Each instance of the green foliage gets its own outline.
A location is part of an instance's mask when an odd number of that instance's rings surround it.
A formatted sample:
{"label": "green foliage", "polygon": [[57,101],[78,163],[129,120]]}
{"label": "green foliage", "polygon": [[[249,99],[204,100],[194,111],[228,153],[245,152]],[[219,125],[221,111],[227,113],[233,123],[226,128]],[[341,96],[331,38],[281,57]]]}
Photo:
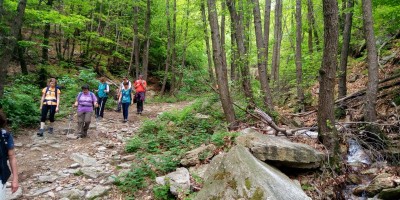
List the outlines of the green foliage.
{"label": "green foliage", "polygon": [[[16,131],[21,127],[31,126],[39,122],[39,118],[40,112],[38,103],[36,103],[40,101],[40,89],[30,81],[36,77],[33,75],[25,76],[21,75],[21,76],[14,77],[14,83],[11,87],[7,86],[5,89],[3,98],[0,100],[0,104],[7,116],[10,122],[10,124],[13,130]],[[36,98],[36,100],[32,100],[33,97]]]}
{"label": "green foliage", "polygon": [[225,145],[225,142],[228,141],[233,141],[238,135],[239,137],[239,133],[235,132],[216,132],[218,133],[214,133],[211,138],[212,143],[220,147]]}
{"label": "green foliage", "polygon": [[154,196],[156,200],[173,200],[175,199],[174,195],[170,192],[170,185],[168,184],[164,184],[166,185],[158,185],[153,188],[153,190]]}

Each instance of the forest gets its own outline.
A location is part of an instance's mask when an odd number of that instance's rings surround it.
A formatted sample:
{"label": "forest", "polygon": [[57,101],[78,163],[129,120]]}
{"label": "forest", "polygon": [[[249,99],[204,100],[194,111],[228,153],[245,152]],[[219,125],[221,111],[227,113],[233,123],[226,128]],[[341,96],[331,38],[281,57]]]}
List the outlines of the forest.
{"label": "forest", "polygon": [[[58,118],[67,117],[71,111],[71,106],[82,84],[88,83],[91,88],[96,88],[100,77],[107,77],[113,97],[122,77],[126,76],[133,81],[142,74],[153,94],[148,103],[183,102],[200,100],[213,102],[216,108],[208,106],[204,114],[213,116],[217,121],[208,124],[195,119],[187,109],[180,114],[172,114],[159,118],[166,123],[145,122],[141,129],[141,137],[146,131],[158,134],[157,138],[149,138],[156,146],[138,147],[146,138],[133,137],[126,146],[126,151],[165,155],[169,159],[158,169],[148,169],[155,164],[142,163],[124,179],[117,179],[116,184],[124,195],[138,198],[143,192],[146,180],[137,180],[135,176],[151,178],[170,172],[179,166],[177,159],[187,150],[211,141],[218,143],[221,151],[230,149],[237,131],[254,126],[266,134],[265,124],[273,128],[272,134],[290,137],[300,130],[318,131],[316,142],[326,150],[328,177],[340,176],[346,173],[347,168],[343,161],[343,148],[348,137],[358,138],[374,159],[383,159],[397,168],[400,160],[399,123],[398,107],[400,103],[400,3],[395,0],[264,0],[98,0],[0,0],[0,108],[7,114],[10,128],[17,134],[22,134],[22,130],[36,128],[40,114],[39,105],[41,89],[46,86],[48,78],[56,77],[62,92],[62,103]],[[316,185],[311,185],[308,191],[301,182],[303,190],[314,199],[323,199]],[[156,187],[151,195],[157,199],[168,199],[170,194],[161,193],[166,188]],[[179,136],[168,136],[170,130],[168,120],[175,122]],[[210,135],[185,138],[193,130]],[[116,102],[109,101],[106,107],[109,111],[116,107]],[[182,139],[182,144],[167,142],[172,137]],[[192,105],[200,112],[201,103],[197,102]],[[186,194],[176,199],[192,198],[191,194]],[[327,199],[341,199],[335,193]],[[332,187],[339,186],[346,181],[334,180],[339,183]]]}

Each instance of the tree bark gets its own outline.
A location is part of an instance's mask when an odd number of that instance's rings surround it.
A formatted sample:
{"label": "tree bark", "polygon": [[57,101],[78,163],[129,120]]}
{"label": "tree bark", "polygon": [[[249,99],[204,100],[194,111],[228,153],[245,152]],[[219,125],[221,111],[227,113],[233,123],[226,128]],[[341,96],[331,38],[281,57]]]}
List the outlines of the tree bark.
{"label": "tree bark", "polygon": [[363,19],[364,25],[364,32],[367,48],[368,77],[367,89],[366,93],[364,113],[364,117],[367,122],[375,122],[377,117],[376,110],[376,104],[378,85],[379,80],[378,75],[378,63],[376,45],[375,47],[376,42],[373,27],[372,8],[372,4],[371,0],[362,0]]}
{"label": "tree bark", "polygon": [[272,76],[272,81],[275,88],[278,88],[279,77],[279,73],[280,53],[280,49],[282,37],[282,0],[276,0],[275,9],[275,19],[274,38],[274,42],[273,51],[271,72]]}
{"label": "tree bark", "polygon": [[2,32],[0,34],[0,40],[2,48],[0,48],[0,98],[4,97],[3,96],[5,83],[6,83],[6,79],[7,69],[12,56],[13,51],[16,45],[17,40],[19,32],[22,26],[23,19],[25,11],[27,0],[20,0],[17,7],[16,14],[11,23],[11,34],[10,36],[4,35],[6,33]]}
{"label": "tree bark", "polygon": [[256,40],[257,50],[257,54],[258,62],[257,62],[259,77],[261,88],[263,95],[264,104],[267,109],[271,110],[273,109],[272,102],[272,96],[269,85],[267,77],[266,60],[265,56],[268,54],[265,51],[265,45],[262,31],[261,18],[259,2],[259,0],[252,0],[253,5],[253,9],[254,23]]}
{"label": "tree bark", "polygon": [[296,0],[296,71],[297,91],[297,97],[301,112],[305,112],[304,97],[304,93],[302,83],[302,52],[301,48],[302,38],[302,18],[301,9],[302,11],[301,4],[301,0]]}
{"label": "tree bark", "polygon": [[234,25],[235,22],[231,20],[230,26],[231,38],[231,60],[230,64],[231,68],[230,75],[232,81],[237,81],[239,78],[237,66],[237,54],[238,54],[236,42],[236,35]]}
{"label": "tree bark", "polygon": [[308,28],[308,50],[309,54],[312,54],[313,52],[313,42],[312,25],[311,20],[313,16],[312,10],[309,2],[307,5],[307,12]]}
{"label": "tree bark", "polygon": [[143,52],[143,79],[146,80],[147,80],[148,72],[148,60],[149,56],[150,38],[150,33],[151,15],[151,1],[149,0],[147,0],[146,14],[145,27],[145,34],[146,40]]}
{"label": "tree bark", "polygon": [[334,95],[335,73],[337,66],[337,60],[336,56],[338,47],[338,9],[337,0],[323,0],[324,31],[324,43],[323,58],[320,70],[319,69],[320,78],[319,82],[320,86],[320,91],[318,105],[318,115],[317,119],[318,123],[318,131],[320,134],[319,138],[321,141],[327,148],[334,164],[337,162],[338,150],[338,135],[335,127],[334,108]]}
{"label": "tree bark", "polygon": [[243,22],[238,15],[235,6],[234,1],[230,0],[226,0],[227,5],[231,16],[231,20],[234,21],[233,25],[234,25],[236,37],[236,41],[239,52],[239,66],[241,73],[242,77],[242,84],[245,95],[248,100],[248,104],[250,107],[255,106],[255,104],[252,90],[250,82],[250,78],[249,69],[248,65],[246,65],[247,61],[246,57],[248,52],[245,46],[245,39]]}
{"label": "tree bark", "polygon": [[211,31],[213,51],[213,58],[217,75],[218,80],[218,86],[219,94],[225,116],[227,121],[231,128],[235,125],[235,114],[229,90],[227,78],[227,74],[226,61],[223,60],[220,37],[219,33],[218,20],[218,16],[216,10],[215,0],[207,0],[208,6],[208,13],[209,13],[208,17]]}
{"label": "tree bark", "polygon": [[[349,50],[351,35],[352,19],[353,11],[351,10],[345,13],[345,18],[343,36],[343,41],[341,53],[340,63],[339,67],[338,94],[338,98],[341,98],[346,96],[347,92],[347,88],[346,84],[347,80],[346,81],[347,71],[347,66]],[[353,9],[353,0],[347,0],[347,6],[345,6],[349,9]]]}
{"label": "tree bark", "polygon": [[201,12],[203,24],[204,38],[206,45],[207,60],[208,66],[208,70],[210,81],[212,84],[213,86],[215,83],[215,79],[213,69],[213,64],[211,56],[209,40],[209,35],[207,26],[207,22],[205,10],[205,5],[204,0],[202,0],[201,3]]}

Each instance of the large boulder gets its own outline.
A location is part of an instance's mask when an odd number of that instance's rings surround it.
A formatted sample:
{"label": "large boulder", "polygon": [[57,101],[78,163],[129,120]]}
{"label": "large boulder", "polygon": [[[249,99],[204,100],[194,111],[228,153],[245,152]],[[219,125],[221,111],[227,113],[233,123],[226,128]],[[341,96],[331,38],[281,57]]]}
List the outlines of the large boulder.
{"label": "large boulder", "polygon": [[203,187],[193,199],[198,200],[221,199],[220,200],[246,199],[293,200],[306,200],[310,199],[298,185],[278,170],[257,159],[250,153],[248,149],[239,145],[232,148],[228,153],[219,155],[214,158],[206,172],[205,182]]}
{"label": "large boulder", "polygon": [[269,161],[273,164],[278,166],[282,166],[294,168],[300,168],[305,169],[318,168],[321,164],[324,157],[324,154],[305,144],[292,142],[284,138],[269,135],[265,135],[258,132],[253,129],[249,128],[242,131],[243,134],[236,138],[236,143],[249,148],[253,155],[257,158],[262,161]]}
{"label": "large boulder", "polygon": [[178,196],[180,192],[185,193],[189,191],[190,187],[190,176],[189,171],[185,168],[177,168],[175,172],[170,173],[165,176],[159,177],[156,178],[156,182],[161,185],[166,185],[167,181],[170,186],[170,192],[175,195]]}

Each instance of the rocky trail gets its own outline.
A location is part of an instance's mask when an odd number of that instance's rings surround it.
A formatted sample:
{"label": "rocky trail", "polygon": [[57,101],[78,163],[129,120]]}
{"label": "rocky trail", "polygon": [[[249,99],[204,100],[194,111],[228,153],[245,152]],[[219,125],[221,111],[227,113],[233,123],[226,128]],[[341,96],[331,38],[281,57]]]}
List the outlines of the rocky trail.
{"label": "rocky trail", "polygon": [[[15,136],[16,151],[18,164],[19,174],[20,189],[12,195],[7,195],[9,199],[27,199],[31,200],[46,199],[124,199],[124,195],[112,184],[114,179],[111,177],[116,176],[120,173],[129,169],[134,158],[132,155],[127,154],[124,150],[126,141],[134,135],[145,119],[150,119],[155,118],[162,112],[185,107],[190,102],[178,103],[157,103],[145,104],[143,115],[136,115],[136,105],[130,106],[129,118],[127,123],[122,122],[122,113],[106,110],[104,114],[104,118],[96,123],[96,121],[93,116],[87,138],[80,139],[76,139],[73,134],[76,128],[76,113],[71,122],[68,117],[56,120],[54,134],[45,133],[44,137],[36,137],[37,130],[25,130],[23,134]],[[11,192],[8,188],[7,192]]]}

